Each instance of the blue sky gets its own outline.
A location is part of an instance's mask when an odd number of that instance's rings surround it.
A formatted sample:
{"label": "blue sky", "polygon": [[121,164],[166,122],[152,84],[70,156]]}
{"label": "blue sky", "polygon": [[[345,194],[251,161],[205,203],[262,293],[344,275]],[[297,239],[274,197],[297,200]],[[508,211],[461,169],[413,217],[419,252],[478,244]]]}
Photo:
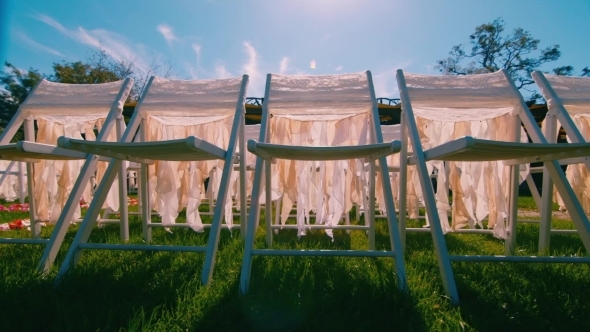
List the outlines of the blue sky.
{"label": "blue sky", "polygon": [[377,95],[381,97],[396,97],[395,70],[399,68],[409,72],[436,74],[435,61],[446,57],[452,46],[462,43],[466,44],[475,27],[501,17],[505,20],[508,31],[520,26],[542,41],[541,47],[557,44],[561,46],[562,56],[558,62],[550,65],[546,70],[561,65],[573,65],[577,75],[584,66],[590,66],[590,0],[446,0],[308,0],[176,0],[156,1],[88,0],[82,1],[0,0],[0,62],[8,61],[22,69],[33,68],[50,75],[53,62],[85,60],[100,47],[115,59],[132,60],[141,71],[154,61],[171,61],[175,78],[189,79],[237,76],[246,73],[251,77],[249,96],[263,96],[264,75],[270,72],[320,74],[354,72],[370,69],[373,73]]}

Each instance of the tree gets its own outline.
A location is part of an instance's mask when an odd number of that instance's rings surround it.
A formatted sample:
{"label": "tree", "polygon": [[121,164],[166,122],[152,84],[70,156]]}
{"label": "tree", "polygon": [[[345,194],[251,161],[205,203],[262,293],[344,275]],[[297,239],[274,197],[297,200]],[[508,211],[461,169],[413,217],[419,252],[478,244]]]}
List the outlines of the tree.
{"label": "tree", "polygon": [[[6,62],[5,65],[5,71],[0,72],[0,127],[4,128],[8,123],[16,112],[19,106],[26,98],[29,93],[43,77],[37,70],[31,69],[27,71],[20,70],[10,63]],[[18,133],[18,138],[22,138],[22,133]]]}
{"label": "tree", "polygon": [[[475,32],[469,36],[471,47],[470,53],[461,44],[454,46],[450,52],[448,58],[437,61],[437,69],[442,73],[448,75],[467,75],[493,72],[502,69],[506,70],[514,81],[517,88],[529,92],[529,101],[534,101],[540,97],[537,93],[526,87],[534,83],[531,77],[532,72],[538,69],[545,64],[556,61],[560,58],[561,52],[558,44],[541,49],[539,48],[540,40],[534,38],[529,32],[519,28],[514,29],[511,33],[504,33],[506,22],[499,18],[491,22],[476,27]],[[552,69],[556,75],[572,75],[574,68],[570,66],[563,66]],[[590,76],[590,69],[587,67],[582,70],[582,75]]]}
{"label": "tree", "polygon": [[86,62],[79,61],[68,63],[64,61],[60,63],[54,63],[53,67],[54,71],[53,75],[49,77],[49,80],[61,83],[88,84],[106,83],[115,81],[134,75],[134,70],[132,62],[118,62],[112,61],[104,51],[99,51],[91,56]]}

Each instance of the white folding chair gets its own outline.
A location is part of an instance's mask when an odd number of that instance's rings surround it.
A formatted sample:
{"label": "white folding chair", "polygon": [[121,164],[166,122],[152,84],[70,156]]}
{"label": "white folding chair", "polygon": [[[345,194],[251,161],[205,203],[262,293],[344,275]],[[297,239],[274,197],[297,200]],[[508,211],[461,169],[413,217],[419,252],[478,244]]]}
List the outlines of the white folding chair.
{"label": "white folding chair", "polygon": [[[376,100],[372,81],[371,72],[362,73],[337,75],[309,76],[295,76],[268,74],[266,84],[259,141],[248,141],[248,150],[258,156],[256,163],[251,207],[248,220],[240,284],[240,291],[244,294],[248,290],[253,256],[263,255],[294,256],[304,256],[393,257],[399,287],[406,290],[406,277],[391,188],[389,181],[382,181],[387,203],[387,211],[391,251],[375,251],[373,208],[367,210],[367,225],[337,225],[344,213],[348,213],[352,206],[348,185],[354,185],[353,175],[362,170],[364,161],[371,163],[369,200],[375,198],[375,161],[379,160],[380,171],[387,175],[385,156],[398,152],[399,141],[383,143]],[[369,250],[279,250],[254,248],[255,229],[259,222],[263,172],[265,180],[265,202],[271,202],[271,172],[278,173],[280,189],[292,204],[297,203],[297,225],[273,225],[270,204],[266,204],[266,236],[268,247],[272,246],[273,228],[296,228],[300,237],[308,229],[360,229],[369,231]],[[313,208],[318,216],[314,225],[309,225],[309,212]],[[290,212],[291,205],[282,210]]]}
{"label": "white folding chair", "polygon": [[[543,132],[549,142],[556,142],[560,126],[564,128],[568,141],[574,143],[584,143],[590,141],[590,77],[571,77],[551,75],[546,75],[536,70],[532,75],[534,81],[539,87],[542,94],[547,102],[548,112],[543,122]],[[590,189],[588,185],[590,178],[590,158],[585,156],[559,160],[561,165],[567,165],[566,176],[583,208],[586,214],[590,213]],[[553,182],[548,172],[544,169],[543,178],[541,204],[541,218],[539,244],[539,251],[549,250],[551,233],[575,233],[575,230],[552,230],[551,225],[553,193]],[[561,195],[556,191],[557,200],[560,206],[564,205]]]}
{"label": "white folding chair", "polygon": [[[240,160],[243,160],[244,142],[245,94],[249,77],[245,75],[240,78],[188,81],[167,79],[156,77],[151,78],[120,142],[88,142],[61,137],[58,143],[61,147],[100,155],[113,158],[98,188],[58,274],[57,281],[77,262],[82,251],[89,249],[116,250],[205,252],[206,256],[202,277],[203,284],[207,284],[211,281],[223,215],[229,228],[232,224],[230,181],[235,158],[234,149],[240,143]],[[87,243],[105,197],[105,190],[114,179],[124,160],[141,163],[140,177],[143,235],[146,242],[151,242],[151,228],[156,227],[189,227],[202,233],[204,227],[211,227],[208,243],[204,246],[176,246]],[[221,167],[221,161],[223,169],[212,224],[202,224],[198,209],[206,175],[215,167]],[[186,223],[175,223],[180,204],[186,204]],[[151,223],[151,208],[152,204],[162,218],[162,223]],[[140,142],[130,142],[139,129]],[[242,162],[240,169],[241,176],[245,175],[245,167]],[[245,208],[240,219],[246,220]]]}
{"label": "white folding chair", "polygon": [[[525,102],[507,73],[503,70],[494,73],[468,76],[433,76],[406,74],[398,69],[397,78],[402,104],[402,137],[410,140],[402,144],[402,152],[410,143],[414,154],[408,159],[402,159],[401,172],[405,171],[408,160],[416,165],[437,257],[445,291],[453,302],[458,303],[459,299],[451,264],[452,261],[479,262],[590,262],[590,257],[481,256],[457,255],[449,256],[443,231],[449,231],[447,219],[446,192],[438,192],[435,197],[426,162],[431,161],[444,161],[450,169],[447,181],[454,190],[476,185],[484,186],[483,194],[473,198],[481,201],[453,200],[457,204],[479,204],[478,213],[485,207],[490,215],[489,224],[496,236],[505,236],[507,253],[514,251],[520,166],[534,161],[542,161],[565,201],[585,248],[590,251],[590,224],[556,160],[573,156],[590,155],[590,144],[567,144],[547,143]],[[534,143],[524,143],[519,140],[522,132],[522,123]],[[484,167],[483,177],[477,167]],[[439,171],[439,180],[446,175]]]}
{"label": "white folding chair", "polygon": [[[45,272],[49,270],[61,245],[69,224],[80,216],[80,200],[84,195],[89,199],[89,179],[97,169],[98,158],[90,154],[64,149],[56,146],[57,137],[62,135],[89,140],[103,141],[108,139],[115,140],[119,137],[125,126],[122,116],[123,105],[133,85],[132,78],[120,81],[100,84],[68,84],[56,83],[43,80],[34,88],[20,107],[0,137],[0,158],[27,162],[27,181],[32,239],[0,239],[0,243],[45,244],[46,248],[39,264],[39,270]],[[40,238],[40,225],[41,221],[55,221],[56,225],[49,240]],[[9,143],[21,125],[24,125],[25,140],[14,143]],[[111,202],[113,206],[126,204],[126,196],[119,195],[119,201]],[[72,187],[72,181],[79,179],[80,185]],[[34,122],[38,127],[35,135]],[[96,129],[100,130],[98,135],[94,134]],[[116,198],[116,191],[112,196]]]}

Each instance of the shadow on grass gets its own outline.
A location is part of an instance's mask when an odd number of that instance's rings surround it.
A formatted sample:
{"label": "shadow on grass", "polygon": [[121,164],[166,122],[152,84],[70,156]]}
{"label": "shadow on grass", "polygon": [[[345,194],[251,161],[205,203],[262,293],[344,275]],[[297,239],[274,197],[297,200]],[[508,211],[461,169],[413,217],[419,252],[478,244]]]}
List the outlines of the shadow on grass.
{"label": "shadow on grass", "polygon": [[[506,263],[499,266],[495,263],[470,263],[454,263],[454,267],[461,298],[461,316],[477,331],[517,330],[534,330],[538,331],[551,330],[563,331],[572,330],[590,330],[590,293],[588,289],[590,269],[580,274],[564,273],[564,269],[572,268],[572,264],[552,264]],[[489,295],[481,296],[482,292]]]}
{"label": "shadow on grass", "polygon": [[[521,330],[590,330],[590,287],[590,266],[586,264],[502,263],[465,262],[452,264],[461,303],[459,308],[462,319],[469,326],[478,331]],[[449,252],[456,254],[504,255],[504,242],[487,235],[464,235],[455,234],[445,236]],[[519,225],[517,242],[520,255],[536,255],[538,236],[538,225]],[[585,252],[578,235],[552,235],[552,253],[567,254],[578,254]],[[414,254],[421,255],[425,249],[434,251],[430,234],[408,234],[407,261],[412,259]],[[409,262],[409,275],[418,267],[422,274],[439,273],[435,265],[436,259]],[[438,275],[435,282],[442,282]]]}
{"label": "shadow on grass", "polygon": [[415,308],[410,297],[397,289],[395,275],[390,264],[384,264],[384,259],[364,258],[345,258],[325,257],[321,258],[301,257],[259,257],[254,260],[249,294],[241,299],[241,315],[244,319],[243,330],[254,331],[282,331],[329,330],[339,331],[366,330],[426,330],[425,324]]}

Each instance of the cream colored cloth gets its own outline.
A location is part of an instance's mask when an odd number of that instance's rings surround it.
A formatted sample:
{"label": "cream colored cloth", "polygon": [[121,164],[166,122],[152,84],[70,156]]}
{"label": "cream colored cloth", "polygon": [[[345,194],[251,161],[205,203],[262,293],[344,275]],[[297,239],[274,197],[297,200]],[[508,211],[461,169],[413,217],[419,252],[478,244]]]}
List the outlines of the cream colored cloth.
{"label": "cream colored cloth", "polygon": [[[273,181],[277,177],[278,186],[276,190],[277,194],[283,196],[281,215],[283,225],[296,202],[297,204],[297,215],[298,235],[306,235],[306,225],[310,224],[310,212],[316,212],[316,224],[325,224],[329,226],[336,226],[343,215],[351,210],[353,203],[362,204],[362,193],[356,180],[357,174],[363,174],[363,164],[355,160],[325,161],[301,161],[279,159],[273,169]],[[301,121],[289,117],[275,116],[270,120],[270,143],[288,145],[315,146],[350,146],[362,144],[366,144],[369,114],[368,109],[367,112],[327,121]],[[328,235],[332,234],[331,230],[327,230]]]}
{"label": "cream colored cloth", "polygon": [[[211,160],[186,162],[176,161],[158,161],[148,167],[148,178],[150,189],[150,204],[161,216],[163,225],[173,225],[179,213],[186,207],[186,221],[193,230],[203,232],[203,225],[198,208],[205,195],[205,188],[204,181],[209,178],[208,189],[218,193],[221,177],[221,172],[213,172],[214,169],[223,169],[224,160]],[[220,117],[172,117],[162,118],[148,115],[146,119],[147,130],[146,141],[158,141],[180,139],[190,136],[195,136],[207,141],[223,149],[227,149],[234,115],[227,115]],[[225,222],[231,228],[233,224],[231,199],[235,187],[230,185],[229,189],[228,198],[225,203]],[[207,121],[212,118],[214,121]]]}
{"label": "cream colored cloth", "polygon": [[[520,99],[501,71],[496,73],[466,76],[432,76],[409,74],[404,74],[411,100],[422,148],[428,150],[451,140],[465,136],[500,141],[515,141],[514,132],[514,121],[522,110],[519,105]],[[431,161],[427,163],[429,173],[437,169],[436,207],[445,233],[468,226],[482,225],[481,221],[487,216],[489,221],[487,227],[493,229],[495,237],[506,238],[505,222],[508,215],[508,200],[510,188],[510,167],[504,165],[502,161],[479,162],[453,162]],[[414,170],[409,170],[408,175],[408,191],[423,199],[420,183]],[[520,183],[524,180],[529,171],[529,164],[520,166]],[[520,142],[527,142],[526,134],[521,127]],[[452,202],[449,201],[448,189],[452,192]],[[450,212],[451,223],[447,220]]]}
{"label": "cream colored cloth", "polygon": [[[544,75],[559,99],[560,100],[553,100],[549,91],[544,90],[543,86],[540,84],[542,94],[546,98],[549,112],[556,114],[559,110],[559,105],[563,106],[573,121],[575,125],[586,142],[590,142],[590,77],[570,77],[551,75]],[[590,173],[584,164],[571,164],[567,166],[566,176],[576,196],[582,205],[585,212],[590,214]],[[554,187],[554,200],[560,205],[560,209],[565,210],[565,206],[563,200]],[[558,120],[557,127],[558,131],[561,126]],[[545,127],[545,120],[541,125]]]}
{"label": "cream colored cloth", "polygon": [[[83,165],[85,160],[42,160],[34,165],[34,194],[36,205],[37,219],[53,222],[57,221]],[[63,136],[79,139],[83,139],[82,134],[84,134],[86,140],[96,140],[95,130],[99,132],[106,118],[95,115],[81,116],[49,116],[45,115],[36,119],[38,128],[36,141],[39,143],[56,145],[58,137]],[[119,210],[119,197],[118,182],[114,182],[105,201],[104,208],[110,208],[114,211]],[[107,166],[106,162],[99,162],[96,173],[97,181],[101,180]],[[91,199],[91,188],[87,185],[82,198],[88,203]],[[79,203],[77,204],[73,219],[80,218],[81,214]],[[113,129],[107,139],[109,141],[116,141],[116,133]]]}

